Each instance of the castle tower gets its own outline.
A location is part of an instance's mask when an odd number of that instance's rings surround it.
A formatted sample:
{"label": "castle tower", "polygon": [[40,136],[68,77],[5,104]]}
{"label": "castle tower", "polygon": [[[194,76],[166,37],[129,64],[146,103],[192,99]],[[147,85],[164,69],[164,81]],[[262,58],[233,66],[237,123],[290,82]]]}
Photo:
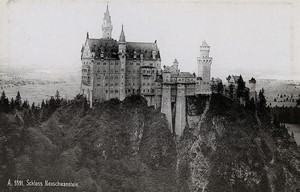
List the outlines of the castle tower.
{"label": "castle tower", "polygon": [[176,58],[175,59],[172,66],[177,70],[178,70],[178,62]]}
{"label": "castle tower", "polygon": [[125,88],[125,74],[126,54],[126,43],[125,36],[123,28],[123,24],[122,27],[121,33],[119,39],[119,57],[121,66],[120,71],[120,90],[119,88],[120,96],[120,100],[122,101],[126,97]]}
{"label": "castle tower", "polygon": [[107,7],[105,14],[104,12],[104,17],[102,27],[102,32],[103,38],[111,38],[112,31],[113,27],[111,21],[111,17],[109,13],[108,4]]}
{"label": "castle tower", "polygon": [[176,103],[176,107],[175,124],[175,131],[176,135],[181,136],[186,125],[186,110],[185,85],[183,84],[177,84],[177,88]]}
{"label": "castle tower", "polygon": [[200,47],[200,57],[198,57],[198,77],[200,77],[202,79],[201,84],[201,90],[202,94],[210,94],[211,92],[210,81],[211,83],[211,69],[212,59],[213,58],[209,57],[210,47],[206,42],[207,41],[203,41],[201,46]]}
{"label": "castle tower", "polygon": [[211,69],[212,59],[213,58],[209,57],[210,47],[206,42],[207,41],[203,41],[201,46],[200,47],[200,57],[198,57],[198,76],[201,77],[204,82],[210,82],[211,74]]}
{"label": "castle tower", "polygon": [[253,98],[254,98],[255,101],[256,97],[256,80],[252,77],[249,81],[249,90],[250,88],[249,93],[250,99]]}

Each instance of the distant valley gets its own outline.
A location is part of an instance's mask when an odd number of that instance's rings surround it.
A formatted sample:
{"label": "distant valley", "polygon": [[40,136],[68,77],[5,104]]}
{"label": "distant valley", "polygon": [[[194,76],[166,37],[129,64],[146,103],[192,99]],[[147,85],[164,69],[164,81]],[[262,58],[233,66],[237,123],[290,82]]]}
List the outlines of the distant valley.
{"label": "distant valley", "polygon": [[[18,83],[17,85],[4,87],[0,87],[1,92],[4,90],[6,94],[9,98],[15,97],[18,91],[20,91],[23,100],[27,99],[30,103],[34,102],[38,103],[42,101],[42,99],[49,98],[55,94],[56,90],[59,91],[61,96],[68,99],[72,99],[79,93],[81,76],[81,70],[66,71],[68,70],[40,70],[34,69],[32,70],[13,70],[12,72],[6,71],[4,72],[0,71],[0,85],[5,83],[11,85],[11,80],[13,79],[25,82],[24,84]],[[260,89],[264,88],[268,106],[274,107],[277,105],[278,107],[285,106],[296,106],[296,101],[300,95],[300,81],[294,80],[286,80],[264,79],[257,79],[256,89],[258,93]],[[245,80],[248,78],[244,78]]]}

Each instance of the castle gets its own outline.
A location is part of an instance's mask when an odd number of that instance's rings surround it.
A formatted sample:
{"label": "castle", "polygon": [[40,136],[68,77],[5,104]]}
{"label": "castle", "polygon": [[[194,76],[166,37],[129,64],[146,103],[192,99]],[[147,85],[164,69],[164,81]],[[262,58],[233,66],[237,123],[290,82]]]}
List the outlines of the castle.
{"label": "castle", "polygon": [[[125,36],[123,25],[118,42],[111,37],[113,28],[109,12],[108,5],[103,20],[102,31],[103,35],[101,39],[96,39],[90,38],[87,32],[86,41],[81,50],[82,69],[81,92],[87,97],[91,108],[94,102],[100,102],[115,98],[122,100],[127,96],[133,94],[139,94],[146,98],[149,106],[153,106],[161,109],[161,112],[165,114],[171,131],[180,136],[183,132],[186,125],[186,96],[207,95],[211,94],[211,89],[210,85],[211,79],[211,69],[212,59],[209,55],[210,47],[204,40],[200,48],[200,57],[197,58],[198,66],[198,77],[194,74],[180,71],[178,61],[175,59],[172,66],[165,66],[161,69],[161,58],[159,49],[155,40],[153,43],[137,42],[127,42]],[[172,116],[173,118],[175,122],[172,122]]]}

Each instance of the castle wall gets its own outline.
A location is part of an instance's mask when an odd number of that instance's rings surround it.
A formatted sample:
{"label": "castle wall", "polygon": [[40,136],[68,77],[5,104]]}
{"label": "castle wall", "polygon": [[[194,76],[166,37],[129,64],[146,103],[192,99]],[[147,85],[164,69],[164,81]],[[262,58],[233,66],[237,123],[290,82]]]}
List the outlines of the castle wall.
{"label": "castle wall", "polygon": [[184,129],[186,125],[186,110],[185,85],[181,84],[178,84],[177,89],[176,105],[175,124],[175,131],[176,135],[181,136],[183,133]]}
{"label": "castle wall", "polygon": [[120,80],[122,76],[121,77],[120,66],[120,60],[112,60],[108,59],[104,60],[99,59],[94,61],[93,66],[93,71],[92,75],[93,83],[93,89],[94,101],[100,101],[107,100],[113,98],[118,98],[120,99],[121,84]]}
{"label": "castle wall", "polygon": [[169,128],[171,131],[172,132],[173,132],[172,119],[171,102],[171,86],[168,84],[164,84],[163,87],[162,93],[162,97],[161,112],[166,115],[166,118],[168,122]]}

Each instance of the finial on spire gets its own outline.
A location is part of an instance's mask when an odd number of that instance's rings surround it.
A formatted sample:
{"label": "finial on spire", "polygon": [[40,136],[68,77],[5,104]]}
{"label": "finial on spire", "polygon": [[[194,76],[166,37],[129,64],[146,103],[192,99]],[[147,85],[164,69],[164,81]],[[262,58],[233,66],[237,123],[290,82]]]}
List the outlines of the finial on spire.
{"label": "finial on spire", "polygon": [[89,39],[89,33],[87,31],[87,37],[85,38]]}
{"label": "finial on spire", "polygon": [[122,23],[122,28],[119,40],[119,42],[126,42],[125,37],[124,30],[123,29],[123,25]]}
{"label": "finial on spire", "polygon": [[107,1],[107,6],[106,13],[108,13],[109,15],[108,3]]}

